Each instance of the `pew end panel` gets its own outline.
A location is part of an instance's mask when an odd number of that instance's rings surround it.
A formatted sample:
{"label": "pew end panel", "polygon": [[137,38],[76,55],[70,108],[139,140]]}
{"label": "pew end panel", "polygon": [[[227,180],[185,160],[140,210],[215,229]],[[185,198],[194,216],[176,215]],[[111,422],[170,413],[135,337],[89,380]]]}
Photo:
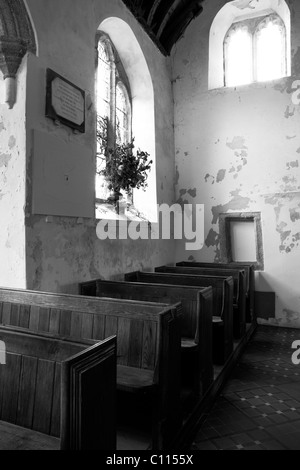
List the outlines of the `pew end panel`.
{"label": "pew end panel", "polygon": [[[0,419],[15,425],[30,429],[49,436],[56,437],[58,442],[58,447],[71,450],[70,442],[77,442],[77,450],[84,450],[83,443],[80,437],[87,430],[82,428],[82,420],[77,421],[75,427],[72,418],[80,413],[80,409],[91,408],[96,410],[94,417],[97,421],[93,443],[96,450],[116,450],[116,425],[109,415],[113,415],[115,407],[115,385],[116,341],[113,337],[103,342],[87,341],[79,342],[60,338],[50,334],[36,334],[22,328],[0,326],[0,336],[6,344],[7,358],[6,366],[0,368]],[[109,401],[102,401],[98,407],[98,397],[89,394],[93,390],[94,384],[89,383],[84,396],[81,395],[81,402],[70,404],[70,396],[63,398],[63,373],[64,363],[70,361],[72,357],[76,358],[77,365],[84,364],[86,368],[97,373],[97,382],[104,384],[104,380],[108,380],[108,385],[112,387],[109,391]],[[102,366],[106,368],[106,375],[102,376],[103,370],[98,368],[99,358],[109,346],[110,358],[103,357]],[[72,386],[72,393],[76,396],[80,395],[82,382],[77,380]],[[68,435],[68,444],[64,437]],[[104,437],[103,429],[107,429]],[[67,414],[69,419],[64,418]]]}
{"label": "pew end panel", "polygon": [[63,361],[61,377],[62,384],[61,389],[61,450],[101,450],[116,449],[116,337],[111,337]]}

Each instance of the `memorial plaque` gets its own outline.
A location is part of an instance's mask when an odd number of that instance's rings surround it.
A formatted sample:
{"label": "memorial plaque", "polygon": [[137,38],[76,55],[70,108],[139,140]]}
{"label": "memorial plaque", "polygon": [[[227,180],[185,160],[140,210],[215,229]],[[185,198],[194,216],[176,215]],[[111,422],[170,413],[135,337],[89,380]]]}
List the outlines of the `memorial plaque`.
{"label": "memorial plaque", "polygon": [[83,133],[85,132],[85,95],[84,91],[50,69],[47,69],[47,82],[46,105],[46,116]]}

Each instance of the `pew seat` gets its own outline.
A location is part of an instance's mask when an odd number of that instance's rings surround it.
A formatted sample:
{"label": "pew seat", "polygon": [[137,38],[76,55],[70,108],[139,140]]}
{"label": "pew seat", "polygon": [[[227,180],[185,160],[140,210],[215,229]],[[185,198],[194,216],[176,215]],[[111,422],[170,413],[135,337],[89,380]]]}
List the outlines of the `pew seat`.
{"label": "pew seat", "polygon": [[120,390],[131,392],[142,392],[148,389],[156,387],[157,385],[154,375],[154,371],[152,370],[143,369],[132,367],[117,365],[117,379],[119,391]]}

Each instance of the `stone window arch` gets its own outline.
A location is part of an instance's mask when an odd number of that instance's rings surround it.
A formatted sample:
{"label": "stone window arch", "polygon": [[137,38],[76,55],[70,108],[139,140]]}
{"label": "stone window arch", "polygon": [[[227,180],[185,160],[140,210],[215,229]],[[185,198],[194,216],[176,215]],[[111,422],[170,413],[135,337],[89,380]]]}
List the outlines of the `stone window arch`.
{"label": "stone window arch", "polygon": [[[212,22],[209,39],[208,89],[212,89],[230,86],[234,86],[288,77],[291,73],[291,27],[290,10],[285,0],[280,1],[274,0],[260,0],[260,2],[235,0],[227,3],[219,11]],[[240,67],[242,75],[233,81],[233,77],[238,75],[237,71]],[[231,70],[229,64],[230,60],[236,70]],[[266,68],[266,60],[272,64]],[[232,51],[237,48],[235,57]],[[268,39],[272,35],[273,42]],[[238,47],[239,40],[242,47]],[[243,55],[243,46],[246,51]],[[267,72],[268,67],[272,73]],[[273,64],[269,61],[273,58]]]}
{"label": "stone window arch", "polygon": [[278,15],[274,14],[268,15],[233,23],[226,34],[224,41],[224,86],[235,86],[277,79],[287,76],[286,39],[286,29],[284,23]]}

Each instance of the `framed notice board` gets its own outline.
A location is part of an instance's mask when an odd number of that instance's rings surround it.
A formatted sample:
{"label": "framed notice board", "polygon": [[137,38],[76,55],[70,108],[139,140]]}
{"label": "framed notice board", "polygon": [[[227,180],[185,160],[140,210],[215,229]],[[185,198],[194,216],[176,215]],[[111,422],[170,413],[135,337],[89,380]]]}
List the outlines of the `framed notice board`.
{"label": "framed notice board", "polygon": [[67,126],[82,133],[85,133],[85,92],[81,89],[52,70],[47,68],[46,83],[46,116]]}

